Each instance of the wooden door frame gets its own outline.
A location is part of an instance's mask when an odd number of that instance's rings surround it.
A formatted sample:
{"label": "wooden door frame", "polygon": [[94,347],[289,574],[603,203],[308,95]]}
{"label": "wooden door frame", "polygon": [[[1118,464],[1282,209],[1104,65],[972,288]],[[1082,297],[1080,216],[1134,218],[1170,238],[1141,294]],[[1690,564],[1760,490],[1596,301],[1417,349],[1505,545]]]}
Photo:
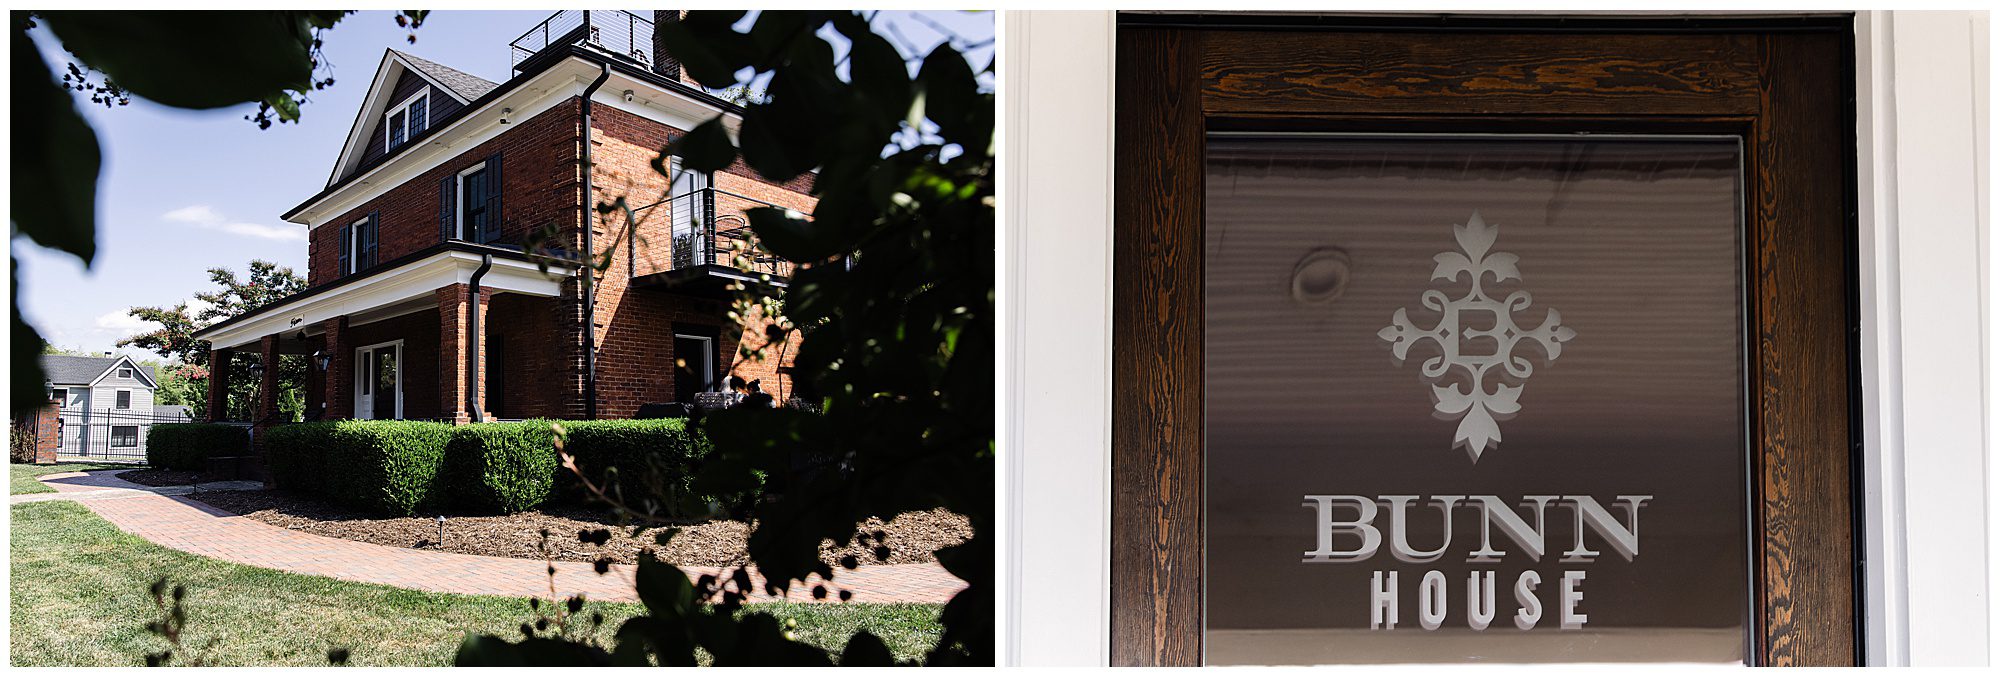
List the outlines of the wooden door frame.
{"label": "wooden door frame", "polygon": [[[1112,315],[1112,373],[1110,658],[1113,665],[1195,665],[1201,662],[1203,591],[1203,251],[1205,134],[1226,129],[1359,131],[1604,132],[1729,133],[1745,138],[1745,245],[1751,493],[1753,594],[1751,662],[1772,665],[1851,665],[1860,663],[1859,426],[1852,16],[1773,19],[1488,18],[1484,19],[1122,15],[1117,37]],[[1601,63],[1614,52],[1623,67],[1583,77],[1563,77]]]}

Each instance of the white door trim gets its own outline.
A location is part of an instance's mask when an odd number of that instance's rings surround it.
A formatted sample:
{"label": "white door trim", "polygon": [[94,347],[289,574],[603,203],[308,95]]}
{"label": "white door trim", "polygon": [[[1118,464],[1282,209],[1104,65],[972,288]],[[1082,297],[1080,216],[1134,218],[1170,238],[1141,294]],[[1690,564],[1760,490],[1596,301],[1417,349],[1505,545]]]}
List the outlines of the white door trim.
{"label": "white door trim", "polygon": [[672,335],[675,340],[684,339],[697,340],[703,342],[704,346],[703,361],[704,365],[703,382],[701,389],[697,392],[714,392],[716,385],[717,356],[715,350],[715,337],[676,333]]}
{"label": "white door trim", "polygon": [[368,360],[373,350],[385,347],[394,347],[396,360],[394,416],[397,420],[403,419],[405,381],[404,374],[404,339],[390,341],[355,347],[354,402],[355,419],[368,420],[373,418],[373,397],[379,396],[379,392],[365,394],[361,385],[364,381],[372,383],[372,370]]}

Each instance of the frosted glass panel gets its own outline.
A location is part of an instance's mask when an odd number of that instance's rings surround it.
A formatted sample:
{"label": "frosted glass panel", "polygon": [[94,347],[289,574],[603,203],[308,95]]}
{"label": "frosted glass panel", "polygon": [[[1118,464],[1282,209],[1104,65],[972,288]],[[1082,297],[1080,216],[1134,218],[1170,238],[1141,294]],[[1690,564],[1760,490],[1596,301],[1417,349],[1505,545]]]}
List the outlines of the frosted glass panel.
{"label": "frosted glass panel", "polygon": [[1740,147],[1733,138],[1215,136],[1208,145],[1205,293],[1206,451],[1206,660],[1211,663],[1743,662],[1748,593]]}

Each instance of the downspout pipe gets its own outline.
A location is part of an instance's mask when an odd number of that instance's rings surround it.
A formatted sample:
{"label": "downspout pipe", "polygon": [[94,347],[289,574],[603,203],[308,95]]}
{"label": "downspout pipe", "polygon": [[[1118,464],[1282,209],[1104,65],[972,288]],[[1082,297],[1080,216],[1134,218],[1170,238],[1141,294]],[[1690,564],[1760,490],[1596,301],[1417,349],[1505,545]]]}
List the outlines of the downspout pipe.
{"label": "downspout pipe", "polygon": [[581,290],[584,313],[583,339],[585,378],[585,420],[597,420],[597,381],[595,351],[594,292],[595,269],[592,263],[595,259],[594,253],[592,213],[594,197],[592,147],[593,126],[592,119],[592,96],[609,78],[612,71],[608,62],[601,62],[601,74],[583,91],[581,100],[582,138],[581,158],[583,169],[583,203],[582,246],[585,257]]}
{"label": "downspout pipe", "polygon": [[468,283],[471,296],[471,303],[468,338],[467,371],[470,382],[467,402],[473,422],[484,422],[482,388],[483,380],[481,356],[483,352],[481,339],[482,295],[481,283],[484,275],[490,270],[493,261],[492,254],[482,254],[481,264],[472,274]]}

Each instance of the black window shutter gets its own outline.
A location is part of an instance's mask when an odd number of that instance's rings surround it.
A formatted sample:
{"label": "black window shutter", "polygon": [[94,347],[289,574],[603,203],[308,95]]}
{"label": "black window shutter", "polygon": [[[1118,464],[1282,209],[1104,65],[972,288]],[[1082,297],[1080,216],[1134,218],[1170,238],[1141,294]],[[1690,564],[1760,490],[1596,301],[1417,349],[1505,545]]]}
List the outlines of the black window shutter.
{"label": "black window shutter", "polygon": [[373,267],[377,262],[377,239],[379,228],[379,212],[371,212],[369,215],[364,236],[365,255],[363,259],[364,263],[363,267]]}
{"label": "black window shutter", "polygon": [[495,153],[487,161],[484,171],[485,176],[484,183],[486,203],[485,216],[482,225],[482,231],[479,235],[479,241],[483,243],[491,243],[499,240],[501,235],[503,183],[502,158],[501,153]]}
{"label": "black window shutter", "polygon": [[439,215],[440,237],[441,241],[446,241],[457,238],[456,230],[455,207],[458,177],[454,175],[448,175],[442,179],[440,187]]}
{"label": "black window shutter", "polygon": [[339,253],[337,277],[347,275],[350,270],[350,262],[352,254],[351,248],[352,242],[351,225],[343,225],[339,231]]}

